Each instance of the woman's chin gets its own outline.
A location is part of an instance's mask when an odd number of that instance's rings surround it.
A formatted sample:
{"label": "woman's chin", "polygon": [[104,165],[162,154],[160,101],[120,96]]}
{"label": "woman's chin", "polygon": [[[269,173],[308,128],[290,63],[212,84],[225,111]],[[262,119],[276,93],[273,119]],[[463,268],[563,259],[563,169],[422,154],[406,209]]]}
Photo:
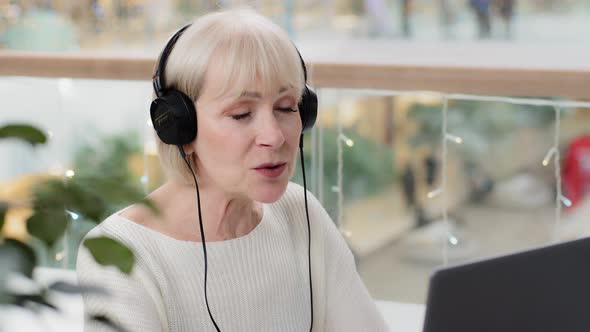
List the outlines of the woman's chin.
{"label": "woman's chin", "polygon": [[271,183],[261,184],[257,186],[251,194],[252,199],[258,202],[270,204],[275,202],[280,199],[286,190],[288,183],[288,178],[287,180]]}

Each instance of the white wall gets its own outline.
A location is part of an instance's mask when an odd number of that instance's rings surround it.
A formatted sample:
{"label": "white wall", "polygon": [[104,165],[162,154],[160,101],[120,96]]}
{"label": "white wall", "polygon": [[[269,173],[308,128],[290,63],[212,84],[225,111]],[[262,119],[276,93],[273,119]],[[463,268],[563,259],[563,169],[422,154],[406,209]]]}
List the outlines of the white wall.
{"label": "white wall", "polygon": [[0,140],[0,183],[28,173],[46,172],[50,168],[67,166],[77,146],[85,142],[97,142],[98,134],[119,133],[130,130],[136,130],[141,134],[147,132],[147,124],[152,90],[150,81],[121,81],[54,79],[14,77],[2,77],[0,81],[0,126],[13,122],[32,124],[52,133],[52,137],[48,143],[33,149],[28,145],[15,140]]}

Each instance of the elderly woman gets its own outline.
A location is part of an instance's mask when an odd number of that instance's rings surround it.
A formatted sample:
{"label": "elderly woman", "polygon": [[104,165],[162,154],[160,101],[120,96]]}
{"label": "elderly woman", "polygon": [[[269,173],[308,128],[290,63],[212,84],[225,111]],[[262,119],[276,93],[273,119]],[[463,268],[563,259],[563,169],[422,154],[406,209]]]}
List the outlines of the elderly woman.
{"label": "elderly woman", "polygon": [[[317,102],[314,92],[305,85],[305,66],[295,47],[284,31],[264,17],[249,10],[210,13],[200,18],[174,35],[162,53],[154,79],[155,97],[150,110],[157,136],[159,156],[169,180],[147,197],[160,209],[157,215],[140,205],[133,205],[112,215],[90,232],[87,237],[108,236],[125,243],[136,254],[136,263],[129,277],[115,269],[98,265],[83,246],[79,251],[77,269],[80,283],[98,285],[107,289],[110,297],[84,295],[86,314],[104,315],[129,331],[382,331],[388,330],[359,276],[350,250],[325,210],[313,196],[289,180],[294,170],[303,130],[314,125]],[[87,323],[87,330],[99,330],[101,326]]]}

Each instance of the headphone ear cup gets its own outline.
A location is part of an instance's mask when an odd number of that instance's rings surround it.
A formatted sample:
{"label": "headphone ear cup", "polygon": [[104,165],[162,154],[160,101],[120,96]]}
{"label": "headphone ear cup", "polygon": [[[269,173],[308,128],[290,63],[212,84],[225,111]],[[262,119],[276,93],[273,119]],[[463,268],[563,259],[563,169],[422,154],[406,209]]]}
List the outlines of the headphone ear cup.
{"label": "headphone ear cup", "polygon": [[152,101],[150,108],[150,114],[153,126],[160,139],[166,144],[181,145],[190,143],[196,138],[197,132],[197,125],[196,112],[193,101],[185,94],[177,90],[170,90],[160,97]]}
{"label": "headphone ear cup", "polygon": [[299,108],[302,125],[302,131],[307,131],[314,127],[317,117],[318,101],[317,94],[307,85],[305,85],[302,94],[301,100],[299,104]]}

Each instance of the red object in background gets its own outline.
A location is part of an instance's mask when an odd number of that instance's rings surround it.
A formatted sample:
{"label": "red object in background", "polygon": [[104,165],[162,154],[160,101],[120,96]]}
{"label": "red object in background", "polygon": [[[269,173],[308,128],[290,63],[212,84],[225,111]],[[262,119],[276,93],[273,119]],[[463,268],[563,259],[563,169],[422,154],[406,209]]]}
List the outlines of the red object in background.
{"label": "red object in background", "polygon": [[562,172],[563,190],[564,196],[571,200],[573,209],[585,196],[590,195],[590,134],[573,139],[568,148],[566,156],[564,160]]}

